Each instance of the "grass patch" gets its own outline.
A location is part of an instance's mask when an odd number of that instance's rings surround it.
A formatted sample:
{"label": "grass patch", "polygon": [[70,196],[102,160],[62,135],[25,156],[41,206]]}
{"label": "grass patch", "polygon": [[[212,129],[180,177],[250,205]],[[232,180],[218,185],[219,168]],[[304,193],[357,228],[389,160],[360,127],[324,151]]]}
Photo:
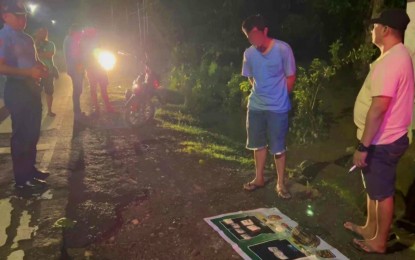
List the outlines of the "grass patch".
{"label": "grass patch", "polygon": [[186,134],[195,135],[208,135],[209,133],[207,131],[197,127],[195,127],[191,125],[178,124],[172,123],[165,121],[162,120],[162,126],[163,128],[172,130]]}
{"label": "grass patch", "polygon": [[170,108],[175,108],[175,110],[179,109],[180,110],[176,111],[161,109],[157,111],[157,116],[161,118],[169,118],[171,122],[172,121],[175,122],[180,125],[185,124],[198,124],[198,120],[197,120],[190,115],[184,113],[180,111],[181,106],[169,105]]}
{"label": "grass patch", "polygon": [[320,186],[331,190],[333,191],[333,192],[343,199],[349,204],[352,205],[356,205],[356,195],[355,195],[349,191],[332,182],[328,182],[323,180],[317,184]]}
{"label": "grass patch", "polygon": [[190,141],[186,141],[179,144],[184,147],[178,151],[190,154],[199,154],[210,158],[239,163],[244,166],[249,166],[253,164],[253,160],[245,157],[239,156],[239,152],[234,148],[228,146],[220,145],[213,143],[200,142]]}
{"label": "grass patch", "polygon": [[199,121],[190,115],[182,112],[183,107],[178,105],[169,105],[164,108],[157,111],[156,116],[161,123],[161,127],[181,133],[185,134],[189,136],[188,140],[180,143],[181,147],[178,151],[183,153],[200,155],[209,158],[237,163],[244,167],[250,166],[254,163],[252,157],[248,155],[243,142],[237,142],[224,135],[209,131],[199,126]]}
{"label": "grass patch", "polygon": [[[237,163],[244,167],[252,166],[254,162],[252,156],[248,156],[243,142],[237,142],[222,134],[212,132],[207,130],[200,126],[200,121],[189,114],[185,113],[183,105],[168,104],[156,110],[156,118],[161,124],[161,128],[172,130],[176,132],[184,134],[188,136],[188,141],[180,142],[181,148],[177,150],[182,153],[198,155],[214,159]],[[112,101],[124,100],[125,91],[131,87],[131,81],[126,81],[124,82],[117,82],[110,85],[108,89],[109,94]]]}

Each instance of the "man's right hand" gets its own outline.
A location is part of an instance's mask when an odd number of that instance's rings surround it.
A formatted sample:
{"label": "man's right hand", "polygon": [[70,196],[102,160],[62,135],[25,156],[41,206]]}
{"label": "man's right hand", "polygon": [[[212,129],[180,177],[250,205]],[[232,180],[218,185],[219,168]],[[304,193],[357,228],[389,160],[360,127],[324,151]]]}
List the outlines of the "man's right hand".
{"label": "man's right hand", "polygon": [[48,77],[47,76],[47,68],[46,70],[44,66],[38,64],[38,65],[35,66],[29,69],[29,73],[30,77],[34,79],[39,80],[42,78]]}

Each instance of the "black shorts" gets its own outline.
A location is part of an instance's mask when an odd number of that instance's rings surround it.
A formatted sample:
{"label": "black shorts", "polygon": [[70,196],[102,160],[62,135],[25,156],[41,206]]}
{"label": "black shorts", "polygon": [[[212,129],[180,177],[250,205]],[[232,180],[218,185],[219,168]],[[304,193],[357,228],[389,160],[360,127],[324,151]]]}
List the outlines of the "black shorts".
{"label": "black shorts", "polygon": [[41,86],[44,90],[47,95],[53,95],[54,91],[54,79],[53,75],[49,75],[47,78],[43,78],[40,83]]}
{"label": "black shorts", "polygon": [[395,189],[396,171],[399,160],[409,146],[409,140],[406,134],[391,144],[381,145],[372,145],[369,152],[366,160],[367,166],[362,169],[362,175],[365,187],[370,199],[373,200],[382,200],[392,196],[395,194]]}

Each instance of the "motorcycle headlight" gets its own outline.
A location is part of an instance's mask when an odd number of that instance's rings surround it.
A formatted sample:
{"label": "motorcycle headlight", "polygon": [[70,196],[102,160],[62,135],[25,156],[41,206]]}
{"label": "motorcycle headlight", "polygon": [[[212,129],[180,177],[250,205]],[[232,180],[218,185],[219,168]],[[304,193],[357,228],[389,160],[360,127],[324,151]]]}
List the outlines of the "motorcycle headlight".
{"label": "motorcycle headlight", "polygon": [[98,61],[101,66],[106,70],[108,71],[113,69],[115,67],[116,59],[114,54],[108,51],[100,51],[98,55]]}

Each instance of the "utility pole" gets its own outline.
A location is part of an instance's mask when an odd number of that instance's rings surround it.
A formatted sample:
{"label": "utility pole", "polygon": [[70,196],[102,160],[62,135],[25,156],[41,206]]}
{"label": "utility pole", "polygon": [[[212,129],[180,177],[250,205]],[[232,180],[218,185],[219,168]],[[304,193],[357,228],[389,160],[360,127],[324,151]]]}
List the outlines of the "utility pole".
{"label": "utility pole", "polygon": [[146,41],[147,28],[146,23],[147,12],[146,7],[146,2],[147,1],[143,0],[143,19],[142,17],[143,21],[143,41],[144,45]]}
{"label": "utility pole", "polygon": [[140,45],[144,47],[148,33],[149,28],[148,23],[148,16],[147,12],[148,6],[148,1],[144,0],[138,0],[137,3],[137,9],[138,29],[138,40]]}
{"label": "utility pole", "polygon": [[141,25],[142,27],[141,20],[141,14],[140,1],[138,1],[137,4],[137,11],[138,27],[138,37],[139,45],[142,45],[142,30]]}
{"label": "utility pole", "polygon": [[111,14],[111,28],[112,32],[115,32],[114,17],[114,6],[113,1],[110,2]]}

